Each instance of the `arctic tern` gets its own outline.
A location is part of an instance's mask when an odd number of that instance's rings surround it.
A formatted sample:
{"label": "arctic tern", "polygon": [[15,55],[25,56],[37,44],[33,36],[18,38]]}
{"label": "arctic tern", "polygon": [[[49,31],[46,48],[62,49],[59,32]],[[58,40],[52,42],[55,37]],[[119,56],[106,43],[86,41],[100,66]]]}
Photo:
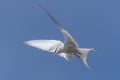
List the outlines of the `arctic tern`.
{"label": "arctic tern", "polygon": [[94,48],[79,48],[79,45],[77,43],[69,33],[64,29],[63,28],[50,13],[49,11],[48,13],[48,10],[39,4],[38,6],[46,12],[47,14],[56,25],[62,33],[64,35],[65,39],[64,43],[58,40],[34,40],[26,41],[25,44],[26,44],[33,47],[43,50],[50,52],[54,53],[53,54],[54,57],[56,54],[57,54],[62,57],[66,59],[67,61],[70,60],[71,56],[74,55],[80,59],[85,66],[89,68],[89,65],[87,63],[87,56],[90,51],[94,51]]}

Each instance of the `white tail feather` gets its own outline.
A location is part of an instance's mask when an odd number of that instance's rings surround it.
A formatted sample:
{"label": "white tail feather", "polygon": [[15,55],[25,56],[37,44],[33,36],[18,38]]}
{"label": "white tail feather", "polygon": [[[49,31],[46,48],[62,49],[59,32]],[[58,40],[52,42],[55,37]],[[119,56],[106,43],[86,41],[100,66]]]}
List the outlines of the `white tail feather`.
{"label": "white tail feather", "polygon": [[80,52],[82,55],[79,57],[81,61],[82,61],[84,65],[90,69],[89,65],[87,63],[87,56],[90,51],[94,51],[94,48],[79,48]]}

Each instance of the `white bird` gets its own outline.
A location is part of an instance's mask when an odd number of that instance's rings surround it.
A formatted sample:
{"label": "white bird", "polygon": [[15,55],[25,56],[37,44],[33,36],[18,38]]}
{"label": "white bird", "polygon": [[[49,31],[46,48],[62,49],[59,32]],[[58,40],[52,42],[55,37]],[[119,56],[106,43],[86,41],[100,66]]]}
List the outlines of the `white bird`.
{"label": "white bird", "polygon": [[76,42],[70,34],[64,29],[62,27],[56,20],[48,11],[48,10],[43,7],[39,4],[39,7],[43,9],[48,15],[57,26],[60,30],[64,36],[65,38],[65,39],[64,43],[58,40],[34,40],[26,41],[25,44],[29,45],[36,48],[50,52],[53,52],[54,53],[53,56],[57,54],[62,57],[64,57],[67,61],[70,60],[71,56],[74,55],[80,59],[85,66],[89,68],[88,64],[87,63],[87,56],[90,51],[94,51],[94,48],[79,48],[78,44]]}

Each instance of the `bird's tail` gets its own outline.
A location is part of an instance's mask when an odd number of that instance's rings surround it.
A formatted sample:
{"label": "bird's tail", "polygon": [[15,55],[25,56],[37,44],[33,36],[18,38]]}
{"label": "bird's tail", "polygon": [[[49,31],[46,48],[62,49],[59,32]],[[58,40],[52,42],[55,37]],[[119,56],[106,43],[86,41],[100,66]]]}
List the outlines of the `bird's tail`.
{"label": "bird's tail", "polygon": [[84,65],[90,69],[89,65],[87,63],[87,58],[88,54],[90,51],[94,51],[94,48],[79,48],[79,50],[81,54],[81,56],[79,57],[81,61],[82,61]]}

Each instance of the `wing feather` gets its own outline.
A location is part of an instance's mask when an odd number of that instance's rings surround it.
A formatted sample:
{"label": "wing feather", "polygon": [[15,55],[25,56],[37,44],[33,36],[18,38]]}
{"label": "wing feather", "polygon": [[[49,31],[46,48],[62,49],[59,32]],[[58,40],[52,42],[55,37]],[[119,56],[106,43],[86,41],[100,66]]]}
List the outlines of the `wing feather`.
{"label": "wing feather", "polygon": [[37,5],[44,10],[51,19],[57,26],[61,31],[63,34],[67,42],[69,42],[69,41],[73,43],[73,45],[78,46],[78,44],[76,42],[68,32],[64,29],[62,27],[54,17],[54,15],[53,17],[51,13],[50,15],[50,12],[40,4]]}
{"label": "wing feather", "polygon": [[31,41],[26,41],[25,44],[26,44],[33,47],[43,50],[50,52],[54,52],[56,48],[64,44],[60,41],[58,40],[29,40]]}

